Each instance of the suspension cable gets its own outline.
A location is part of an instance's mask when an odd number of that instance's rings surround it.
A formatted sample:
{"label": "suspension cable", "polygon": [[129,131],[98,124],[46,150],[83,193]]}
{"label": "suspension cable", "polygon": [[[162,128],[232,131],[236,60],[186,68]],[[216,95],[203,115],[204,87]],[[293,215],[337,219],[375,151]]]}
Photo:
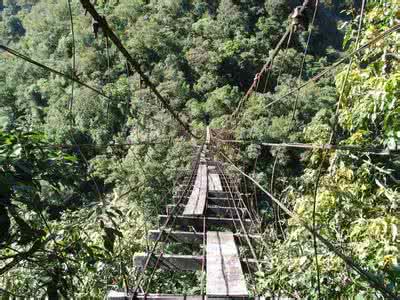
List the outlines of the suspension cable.
{"label": "suspension cable", "polygon": [[260,79],[266,72],[270,70],[271,66],[272,63],[279,51],[283,44],[290,34],[291,30],[291,25],[286,31],[285,33],[274,49],[270,56],[268,60],[264,65],[259,73],[257,73],[255,79],[250,87],[242,99],[240,100],[238,105],[235,111],[233,112],[232,117],[235,118],[237,117],[244,103],[252,94],[256,89],[257,86]]}
{"label": "suspension cable", "polygon": [[[320,150],[323,152],[321,162],[319,166],[317,174],[317,178],[315,182],[313,200],[312,220],[313,236],[313,241],[315,261],[317,273],[317,277],[318,297],[320,298],[321,294],[320,287],[320,268],[318,260],[318,247],[316,233],[316,209],[318,193],[319,186],[322,173],[322,168],[324,164],[328,154],[328,150]],[[347,82],[352,66],[354,57],[352,56],[350,59],[344,80],[338,101],[333,124],[329,141],[331,145],[334,139],[339,119],[340,106]],[[361,10],[360,17],[355,45],[356,50],[358,48],[360,39],[366,1],[367,0],[363,0]]]}
{"label": "suspension cable", "polygon": [[226,140],[215,137],[213,138],[217,140],[222,143],[229,144],[254,144],[266,147],[277,147],[290,148],[307,149],[316,150],[320,149],[331,150],[337,150],[357,152],[368,154],[379,155],[390,155],[389,149],[379,148],[375,148],[370,146],[366,146],[362,147],[354,145],[347,145],[325,144],[317,144],[295,143],[280,143],[264,142],[253,140]]}
{"label": "suspension cable", "polygon": [[[237,117],[244,103],[252,94],[257,89],[260,79],[264,76],[267,71],[270,71],[273,62],[284,42],[288,39],[288,47],[294,28],[293,23],[290,23],[286,31],[272,52],[266,63],[265,63],[260,72],[256,74],[255,79],[243,98],[240,100],[238,105],[235,111],[233,112],[232,117],[235,118]],[[304,11],[310,4],[310,0],[305,0],[301,7]]]}
{"label": "suspension cable", "polygon": [[99,23],[105,35],[108,36],[117,48],[127,60],[130,64],[140,76],[144,82],[151,90],[156,96],[163,106],[184,129],[188,133],[194,138],[199,139],[191,130],[189,125],[181,119],[171,106],[170,102],[160,94],[156,87],[154,83],[150,81],[149,77],[143,72],[139,63],[130,55],[128,51],[124,46],[119,38],[109,26],[105,18],[99,15],[94,6],[90,2],[89,0],[80,0],[82,5],[92,16],[95,21]]}
{"label": "suspension cable", "polygon": [[[76,69],[76,45],[75,38],[74,25],[73,14],[71,4],[71,0],[67,0],[70,18],[70,23],[72,39],[72,72],[71,77],[75,79]],[[75,82],[73,80],[71,83],[71,96],[69,106],[70,113],[72,118],[72,112],[74,97],[74,86]]]}
{"label": "suspension cable", "polygon": [[393,26],[384,32],[365,44],[356,49],[321,72],[306,82],[299,86],[291,90],[285,94],[281,97],[268,104],[265,108],[267,108],[278,102],[280,102],[299,90],[300,90],[314,82],[316,82],[327,74],[329,73],[346,61],[363,50],[374,44],[393,33],[400,30],[400,24],[398,24]]}
{"label": "suspension cable", "polygon": [[[316,0],[314,11],[311,24],[309,27],[308,38],[307,37],[306,47],[305,47],[302,60],[299,74],[297,80],[297,85],[300,85],[300,82],[303,75],[304,65],[305,67],[306,56],[307,56],[310,43],[314,25],[316,18],[318,10],[319,4],[319,0]],[[289,131],[293,125],[297,109],[298,101],[300,93],[300,90],[298,90],[295,100],[293,110],[292,118],[291,122],[291,126],[289,126]]]}
{"label": "suspension cable", "polygon": [[74,82],[75,82],[91,90],[97,94],[102,96],[108,99],[112,99],[111,98],[103,92],[79,80],[76,76],[72,76],[56,70],[52,68],[42,64],[25,55],[22,54],[4,45],[0,45],[0,49],[1,49],[9,53],[30,63],[46,70],[52,73],[56,74]]}

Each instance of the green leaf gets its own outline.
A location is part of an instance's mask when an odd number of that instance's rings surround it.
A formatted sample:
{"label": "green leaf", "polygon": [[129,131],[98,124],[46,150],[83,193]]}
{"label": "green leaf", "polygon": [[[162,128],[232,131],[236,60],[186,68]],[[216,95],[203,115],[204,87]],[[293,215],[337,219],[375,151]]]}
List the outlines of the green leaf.
{"label": "green leaf", "polygon": [[64,155],[63,158],[65,160],[73,162],[77,162],[78,161],[77,157],[70,155]]}

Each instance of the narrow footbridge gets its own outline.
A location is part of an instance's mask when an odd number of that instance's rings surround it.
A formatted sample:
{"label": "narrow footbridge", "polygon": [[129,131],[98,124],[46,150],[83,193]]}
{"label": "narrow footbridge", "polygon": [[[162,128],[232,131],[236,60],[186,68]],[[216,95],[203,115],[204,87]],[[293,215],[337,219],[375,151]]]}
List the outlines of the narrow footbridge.
{"label": "narrow footbridge", "polygon": [[[155,245],[151,252],[141,254],[134,257],[135,266],[151,277],[157,269],[172,270],[178,272],[202,272],[201,286],[199,295],[178,295],[149,293],[139,282],[136,291],[119,292],[111,291],[108,295],[108,299],[208,299],[255,299],[254,292],[249,287],[254,284],[253,273],[259,269],[259,265],[253,244],[261,238],[257,234],[259,226],[254,210],[249,209],[248,200],[240,190],[240,179],[226,172],[222,163],[214,159],[210,138],[210,133],[208,129],[206,143],[200,147],[193,162],[191,172],[185,176],[175,191],[173,204],[166,205],[165,214],[158,215],[160,227],[155,230],[150,230],[148,239],[153,241]],[[156,245],[174,243],[180,245],[189,245],[198,248],[197,255],[166,254]]]}

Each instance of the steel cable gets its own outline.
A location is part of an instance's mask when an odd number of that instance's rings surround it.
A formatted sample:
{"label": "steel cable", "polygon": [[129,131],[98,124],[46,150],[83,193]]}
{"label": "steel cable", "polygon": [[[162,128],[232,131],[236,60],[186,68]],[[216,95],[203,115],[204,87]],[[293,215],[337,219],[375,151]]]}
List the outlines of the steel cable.
{"label": "steel cable", "polygon": [[370,41],[361,46],[353,51],[352,52],[336,62],[332,65],[313,77],[309,80],[298,87],[289,91],[281,97],[268,104],[266,107],[267,108],[274,104],[283,100],[294,93],[303,88],[309,85],[314,82],[316,82],[324,76],[336,68],[349,59],[363,50],[374,44],[393,33],[400,30],[400,24],[397,24],[380,34]]}

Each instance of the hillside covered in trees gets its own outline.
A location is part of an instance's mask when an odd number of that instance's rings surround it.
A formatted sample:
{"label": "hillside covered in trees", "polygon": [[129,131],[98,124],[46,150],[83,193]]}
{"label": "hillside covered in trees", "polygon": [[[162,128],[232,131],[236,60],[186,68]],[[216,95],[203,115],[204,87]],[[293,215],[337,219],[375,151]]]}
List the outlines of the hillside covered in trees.
{"label": "hillside covered in trees", "polygon": [[[241,178],[255,200],[263,234],[256,251],[265,263],[262,270],[254,274],[254,295],[281,294],[297,299],[384,299],[383,294],[370,283],[377,282],[393,295],[400,295],[400,57],[400,3],[396,0],[374,1],[327,0],[315,1],[307,13],[310,28],[293,28],[268,67],[266,75],[259,79],[258,75],[293,22],[292,12],[303,0],[98,0],[94,5],[169,105],[170,112],[103,31],[93,32],[94,22],[79,0],[0,0],[0,295],[5,299],[18,296],[55,299],[102,299],[108,290],[135,286],[138,272],[132,262],[132,255],[149,250],[147,231],[158,225],[157,216],[172,199],[178,180],[189,170],[196,144],[202,144],[207,125],[216,133],[218,147],[247,174],[273,195],[297,217],[284,211],[252,182]],[[188,274],[170,271],[157,271],[149,289],[153,292],[177,294],[199,294],[200,272]],[[309,224],[341,253],[352,260],[350,264],[322,244],[301,225],[299,218]],[[201,139],[193,138],[176,120],[172,111]],[[368,274],[364,277],[350,266],[352,261]],[[257,85],[249,97],[244,96],[255,81]],[[165,252],[184,251],[167,245]],[[334,147],[301,147],[330,144]],[[284,143],[292,147],[275,146]]]}

